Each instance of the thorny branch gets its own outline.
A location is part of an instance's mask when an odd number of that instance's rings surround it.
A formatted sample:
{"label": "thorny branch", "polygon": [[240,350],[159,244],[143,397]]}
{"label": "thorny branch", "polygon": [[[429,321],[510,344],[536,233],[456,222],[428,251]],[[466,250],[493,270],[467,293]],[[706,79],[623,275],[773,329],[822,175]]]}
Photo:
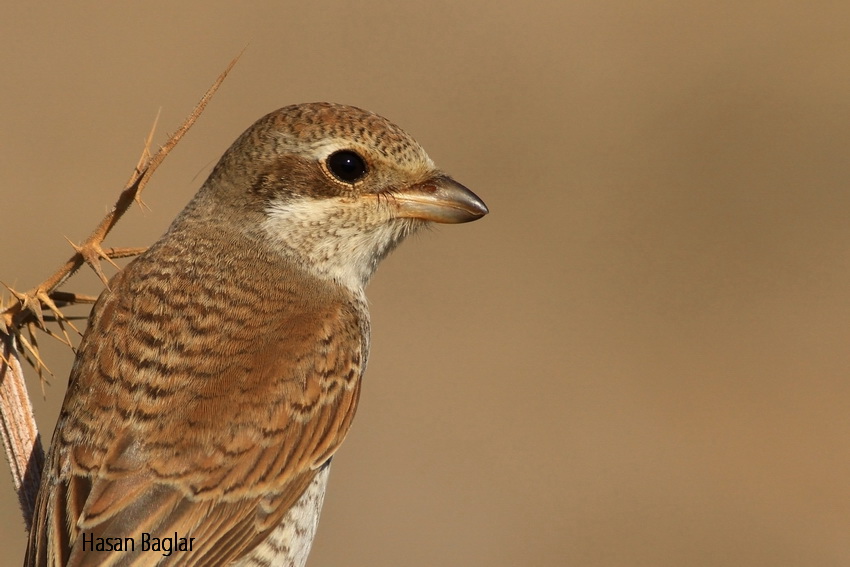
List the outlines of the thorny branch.
{"label": "thorny branch", "polygon": [[[51,374],[40,355],[36,332],[41,331],[67,345],[72,346],[66,327],[80,333],[61,309],[68,305],[94,302],[96,298],[57,290],[85,264],[89,265],[106,286],[108,281],[99,264],[102,259],[114,264],[113,259],[133,256],[143,252],[146,248],[102,248],[106,236],[134,202],[143,207],[140,194],[157,168],[195,122],[238,60],[238,55],[219,76],[178,129],[154,155],[150,151],[156,121],[147,138],[143,152],[129,179],[114,206],[85,241],[78,245],[71,243],[75,253],[48,278],[28,291],[20,292],[6,286],[12,296],[8,304],[0,303],[0,430],[26,526],[30,527],[44,460],[44,454],[25,384],[20,360],[21,356],[37,371],[44,389],[44,370]],[[61,334],[57,334],[46,326],[49,321],[57,322]]]}

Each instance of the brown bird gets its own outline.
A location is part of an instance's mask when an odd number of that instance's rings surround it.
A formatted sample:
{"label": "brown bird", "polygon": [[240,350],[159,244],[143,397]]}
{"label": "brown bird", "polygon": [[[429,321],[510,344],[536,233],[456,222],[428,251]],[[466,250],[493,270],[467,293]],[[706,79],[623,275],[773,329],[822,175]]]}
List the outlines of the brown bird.
{"label": "brown bird", "polygon": [[364,288],[379,262],[406,236],[429,222],[460,223],[478,219],[489,211],[478,197],[442,172],[411,137],[383,117],[352,107],[323,102],[285,107],[258,120],[224,154],[203,186],[159,241],[116,275],[96,303],[74,364],[40,488],[26,558],[27,566],[88,565],[303,566],[316,529],[332,456],[345,438],[356,408],[369,350],[369,321]]}

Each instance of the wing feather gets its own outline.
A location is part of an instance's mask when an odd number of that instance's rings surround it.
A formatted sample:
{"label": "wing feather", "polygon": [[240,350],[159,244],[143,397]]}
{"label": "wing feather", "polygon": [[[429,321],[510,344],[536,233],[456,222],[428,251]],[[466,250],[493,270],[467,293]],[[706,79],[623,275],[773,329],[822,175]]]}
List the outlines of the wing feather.
{"label": "wing feather", "polygon": [[[274,529],[344,439],[357,404],[360,378],[368,351],[368,319],[356,300],[314,285],[305,292],[283,282],[265,293],[257,282],[245,281],[224,307],[215,284],[190,294],[164,292],[167,276],[142,257],[116,276],[95,307],[74,368],[47,463],[27,555],[27,565],[222,565],[244,556]],[[83,552],[82,533],[101,538],[139,538],[143,532],[164,536],[196,537],[192,553],[164,555],[156,552]],[[263,293],[275,295],[261,301],[244,299]]]}

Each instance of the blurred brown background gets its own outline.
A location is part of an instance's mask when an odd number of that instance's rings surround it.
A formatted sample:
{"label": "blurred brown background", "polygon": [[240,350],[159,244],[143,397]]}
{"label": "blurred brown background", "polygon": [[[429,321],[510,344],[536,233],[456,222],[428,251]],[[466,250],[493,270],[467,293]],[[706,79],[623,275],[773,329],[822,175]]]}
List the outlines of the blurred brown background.
{"label": "blurred brown background", "polygon": [[[205,115],[158,172],[144,196],[152,211],[132,211],[107,243],[130,246],[151,244],[179,211],[232,140],[261,114],[292,102],[329,100],[358,105],[385,115],[415,135],[439,165],[484,197],[493,214],[472,225],[443,227],[409,241],[382,266],[369,289],[373,310],[373,350],[358,418],[336,462],[310,566],[792,566],[850,565],[850,34],[847,2],[490,2],[166,2],[39,5],[5,2],[0,30],[0,219],[0,281],[28,289],[70,254],[63,237],[84,239],[128,178],[156,112],[162,109],[158,142],[164,141],[231,58],[249,46]],[[42,403],[35,376],[30,377],[43,434],[50,437],[72,358],[67,350],[51,345],[46,356],[57,374]],[[8,474],[1,473],[2,564],[18,565],[26,542]],[[96,293],[96,281],[86,274],[68,288]]]}

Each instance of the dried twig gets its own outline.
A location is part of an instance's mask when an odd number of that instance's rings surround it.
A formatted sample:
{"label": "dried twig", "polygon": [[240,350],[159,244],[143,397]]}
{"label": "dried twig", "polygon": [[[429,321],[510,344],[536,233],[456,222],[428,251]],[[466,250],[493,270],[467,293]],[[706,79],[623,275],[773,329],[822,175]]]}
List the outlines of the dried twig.
{"label": "dried twig", "polygon": [[[93,303],[96,298],[55,290],[64,283],[84,264],[88,264],[106,285],[107,279],[99,264],[103,259],[114,264],[113,259],[132,256],[143,252],[146,248],[103,248],[102,244],[107,235],[134,202],[143,205],[140,194],[157,168],[195,122],[237,61],[238,57],[230,63],[200,100],[192,112],[178,129],[153,156],[150,152],[153,135],[153,127],[148,136],[140,159],[114,206],[85,241],[78,245],[71,243],[76,253],[47,279],[24,293],[8,288],[13,297],[8,305],[0,305],[0,421],[0,429],[27,528],[30,526],[44,459],[44,455],[24,382],[20,361],[21,355],[37,370],[44,388],[43,372],[49,370],[41,358],[36,340],[36,331],[42,331],[71,347],[71,343],[65,325],[79,333],[69,317],[60,310],[64,306],[81,303]],[[60,327],[61,337],[46,327],[46,321],[55,321]],[[26,329],[29,338],[22,333]]]}
{"label": "dried twig", "polygon": [[14,338],[10,337],[2,342],[2,350],[3,360],[0,364],[0,414],[2,414],[2,435],[4,447],[12,472],[14,486],[17,493],[26,526],[31,525],[39,483],[44,461],[44,453],[32,414],[32,408],[23,379],[23,374],[17,352],[14,348]]}

